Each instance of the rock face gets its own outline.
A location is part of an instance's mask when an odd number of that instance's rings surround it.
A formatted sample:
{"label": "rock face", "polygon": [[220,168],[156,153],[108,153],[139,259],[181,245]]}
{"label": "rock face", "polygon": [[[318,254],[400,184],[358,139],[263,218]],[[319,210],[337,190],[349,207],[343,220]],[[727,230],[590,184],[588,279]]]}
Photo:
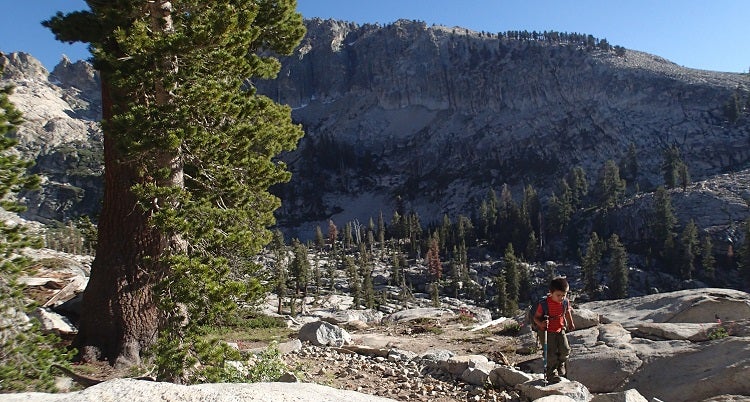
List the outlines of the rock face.
{"label": "rock face", "polygon": [[37,402],[94,402],[114,400],[127,400],[133,402],[148,402],[159,400],[167,402],[173,401],[214,402],[250,402],[273,401],[282,402],[325,401],[374,402],[395,401],[391,399],[358,393],[353,391],[340,390],[316,384],[290,383],[270,383],[236,384],[226,383],[185,386],[168,383],[122,379],[109,381],[78,392],[63,394],[12,394],[3,396],[3,400],[10,402],[20,401]]}
{"label": "rock face", "polygon": [[21,194],[28,209],[25,216],[41,222],[60,221],[84,215],[96,216],[103,193],[102,173],[103,169],[102,136],[98,121],[101,115],[101,104],[98,75],[87,62],[72,63],[64,58],[51,75],[34,57],[24,53],[13,53],[8,55],[0,55],[0,65],[5,66],[0,85],[14,85],[14,92],[9,99],[23,114],[24,121],[15,134],[19,142],[18,148],[25,158],[32,159],[36,162],[32,172],[42,175],[42,191]]}
{"label": "rock face", "polygon": [[[570,41],[526,40],[402,20],[386,26],[358,25],[329,20],[310,20],[306,37],[293,56],[284,59],[278,80],[258,83],[259,90],[293,108],[293,117],[307,129],[300,151],[289,157],[296,175],[284,193],[283,219],[291,225],[332,216],[339,221],[391,213],[399,196],[407,211],[412,207],[424,221],[439,220],[443,214],[471,213],[490,188],[497,190],[506,182],[520,194],[520,187],[526,184],[548,189],[573,166],[582,166],[592,182],[607,160],[621,161],[631,143],[638,152],[638,173],[621,172],[628,182],[648,191],[663,183],[660,167],[665,149],[675,144],[688,164],[692,178],[698,181],[746,166],[750,153],[745,145],[749,129],[746,116],[732,124],[725,120],[724,106],[733,92],[748,85],[747,75],[685,69],[653,55],[627,50],[619,54]],[[743,102],[747,97],[746,89],[740,90]]]}
{"label": "rock face", "polygon": [[750,384],[747,380],[750,369],[750,339],[747,335],[748,320],[750,316],[750,295],[744,292],[726,289],[709,288],[666,293],[626,299],[584,303],[581,307],[598,313],[607,324],[571,333],[569,337],[573,350],[569,364],[569,375],[588,387],[591,392],[604,393],[635,388],[648,399],[698,401],[722,394],[750,395]]}

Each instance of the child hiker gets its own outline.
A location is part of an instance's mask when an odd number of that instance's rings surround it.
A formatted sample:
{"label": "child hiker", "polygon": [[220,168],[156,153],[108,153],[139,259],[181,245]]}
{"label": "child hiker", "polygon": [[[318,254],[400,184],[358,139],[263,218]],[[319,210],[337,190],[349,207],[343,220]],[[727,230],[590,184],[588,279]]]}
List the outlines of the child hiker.
{"label": "child hiker", "polygon": [[[557,277],[550,282],[549,293],[546,298],[538,304],[533,318],[541,340],[545,339],[543,330],[546,330],[547,350],[545,373],[545,379],[552,383],[560,382],[560,377],[567,376],[567,362],[570,352],[570,346],[565,334],[567,330],[575,330],[569,301],[566,297],[569,290],[569,284],[565,278]],[[546,302],[546,309],[541,305]]]}

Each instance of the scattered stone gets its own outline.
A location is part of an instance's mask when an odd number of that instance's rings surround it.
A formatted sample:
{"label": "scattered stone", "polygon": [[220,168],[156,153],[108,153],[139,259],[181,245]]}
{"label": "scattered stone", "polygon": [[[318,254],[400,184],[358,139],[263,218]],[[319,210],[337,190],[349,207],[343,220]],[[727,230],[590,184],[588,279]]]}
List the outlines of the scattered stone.
{"label": "scattered stone", "polygon": [[287,342],[281,343],[277,345],[279,351],[282,355],[296,352],[302,349],[302,343],[299,339],[295,339]]}
{"label": "scattered stone", "polygon": [[589,328],[594,327],[600,324],[600,319],[599,314],[593,311],[587,309],[581,308],[574,309],[572,314],[574,323],[576,330],[585,329]]}
{"label": "scattered stone", "polygon": [[279,382],[288,383],[295,383],[299,382],[299,380],[296,375],[292,372],[286,372],[280,376],[277,381]]}
{"label": "scattered stone", "polygon": [[38,308],[31,314],[39,320],[42,331],[49,333],[54,333],[61,336],[69,336],[77,334],[78,330],[70,321],[68,318],[48,310],[45,308]]}
{"label": "scattered stone", "polygon": [[492,385],[498,388],[507,387],[512,387],[525,382],[533,380],[533,376],[515,368],[506,366],[498,366],[489,373],[489,380]]}
{"label": "scattered stone", "polygon": [[456,316],[456,314],[450,310],[439,308],[414,308],[400,311],[387,316],[382,320],[386,323],[393,323],[409,321],[420,319],[432,319],[451,318]]}
{"label": "scattered stone", "polygon": [[319,346],[341,346],[350,344],[352,341],[351,337],[347,331],[335,325],[321,321],[317,321],[303,325],[299,332],[298,340],[310,342],[312,345]]}
{"label": "scattered stone", "polygon": [[561,382],[553,384],[544,384],[544,381],[539,380],[518,384],[516,387],[523,395],[531,400],[537,400],[543,397],[553,395],[560,395],[565,396],[577,402],[587,402],[591,400],[592,396],[588,389],[582,384],[578,382],[568,380],[563,378]]}

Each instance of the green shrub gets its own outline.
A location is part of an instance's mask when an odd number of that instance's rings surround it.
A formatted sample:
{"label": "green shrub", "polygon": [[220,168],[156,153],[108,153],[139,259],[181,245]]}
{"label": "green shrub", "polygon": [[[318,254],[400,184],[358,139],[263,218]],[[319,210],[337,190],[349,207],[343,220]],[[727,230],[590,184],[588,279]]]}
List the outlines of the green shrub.
{"label": "green shrub", "polygon": [[722,326],[719,326],[710,330],[709,329],[708,336],[709,340],[714,340],[721,339],[725,338],[729,336],[727,329]]}
{"label": "green shrub", "polygon": [[519,334],[521,330],[521,326],[518,322],[514,321],[510,321],[504,325],[497,333],[499,335],[503,335],[514,336]]}
{"label": "green shrub", "polygon": [[272,343],[268,348],[256,356],[255,365],[250,367],[246,382],[256,382],[275,381],[288,370],[286,365],[281,358],[281,353],[276,344]]}
{"label": "green shrub", "polygon": [[250,318],[246,321],[246,327],[251,329],[268,328],[286,328],[287,326],[286,321],[282,318],[278,317],[274,317],[263,315],[258,315],[258,316]]}
{"label": "green shrub", "polygon": [[15,391],[13,392],[40,391],[51,392],[58,391],[55,386],[55,373],[51,372],[53,363],[70,368],[69,362],[75,354],[75,350],[66,350],[61,344],[61,340],[54,334],[42,334],[37,322],[33,322],[30,327],[6,340],[0,345],[0,392]]}

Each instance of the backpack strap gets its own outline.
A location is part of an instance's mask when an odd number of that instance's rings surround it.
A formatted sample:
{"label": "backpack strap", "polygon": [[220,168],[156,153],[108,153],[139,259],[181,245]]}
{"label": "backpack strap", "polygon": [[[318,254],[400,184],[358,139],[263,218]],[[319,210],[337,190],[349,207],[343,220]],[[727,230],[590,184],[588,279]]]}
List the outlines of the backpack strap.
{"label": "backpack strap", "polygon": [[539,303],[540,303],[543,312],[543,316],[547,318],[549,317],[549,308],[548,304],[547,299],[545,296]]}

